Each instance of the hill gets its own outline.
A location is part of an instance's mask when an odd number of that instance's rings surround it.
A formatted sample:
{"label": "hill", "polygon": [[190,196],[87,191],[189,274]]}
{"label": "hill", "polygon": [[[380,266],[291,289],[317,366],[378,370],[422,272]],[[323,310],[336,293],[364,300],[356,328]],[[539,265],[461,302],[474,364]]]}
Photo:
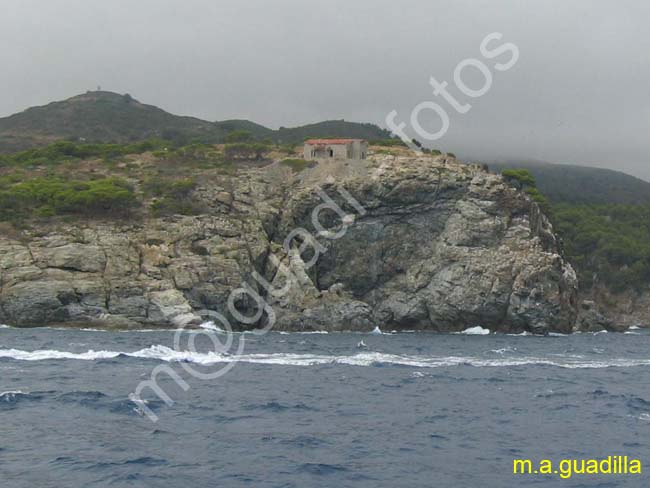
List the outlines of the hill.
{"label": "hill", "polygon": [[508,163],[493,163],[489,165],[492,170],[501,171],[505,169],[518,168],[530,170],[536,180],[538,189],[553,203],[586,204],[622,204],[627,205],[650,204],[650,183],[618,171],[583,166],[537,162],[510,162]]}
{"label": "hill", "polygon": [[146,139],[153,137],[172,137],[182,134],[188,137],[216,140],[224,135],[223,131],[211,123],[196,118],[173,115],[155,106],[143,104],[129,96],[99,91],[79,95],[63,101],[54,102],[44,106],[30,108],[20,113],[0,119],[0,148],[3,152],[24,149],[61,139],[85,140],[89,142],[113,142],[120,143]]}
{"label": "hill", "polygon": [[205,143],[221,143],[229,132],[246,130],[257,140],[267,139],[284,143],[298,143],[308,137],[344,136],[371,139],[385,139],[391,134],[375,125],[342,121],[327,121],[294,128],[271,129],[247,120],[231,120],[211,122],[192,117],[177,116],[152,105],[144,104],[130,96],[105,91],[87,92],[87,93],[43,106],[30,108],[20,113],[0,119],[0,152],[12,152],[50,144],[58,140],[71,140],[102,143],[124,143],[154,138],[171,140],[181,145],[193,141]]}
{"label": "hill", "polygon": [[[650,226],[647,221],[650,214],[650,183],[617,171],[586,167],[535,162],[491,164],[491,168],[501,171],[506,178],[514,184],[521,187],[543,204],[564,244],[565,254],[578,273],[581,288],[585,293],[596,292],[604,285],[608,293],[632,292],[637,293],[647,292],[650,275]],[[551,202],[549,206],[544,197]]]}
{"label": "hill", "polygon": [[389,139],[393,135],[388,131],[380,128],[374,124],[349,122],[342,120],[332,120],[303,126],[294,128],[280,128],[276,133],[277,142],[287,142],[298,143],[309,137],[347,137],[371,140]]}
{"label": "hill", "polygon": [[254,138],[259,140],[271,138],[271,139],[275,139],[275,131],[264,126],[248,120],[233,119],[219,122],[215,122],[215,125],[221,129],[226,134],[237,131],[248,131]]}

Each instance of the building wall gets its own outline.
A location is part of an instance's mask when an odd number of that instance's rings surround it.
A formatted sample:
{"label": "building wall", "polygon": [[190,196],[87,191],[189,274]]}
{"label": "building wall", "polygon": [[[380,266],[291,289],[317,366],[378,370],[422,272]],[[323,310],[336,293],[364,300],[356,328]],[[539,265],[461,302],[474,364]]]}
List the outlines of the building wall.
{"label": "building wall", "polygon": [[323,146],[317,146],[306,144],[304,146],[303,158],[306,160],[323,159],[335,159],[339,160],[343,159],[365,159],[368,151],[368,144],[364,141],[356,141],[346,144],[334,144]]}
{"label": "building wall", "polygon": [[364,141],[354,141],[351,145],[351,153],[349,157],[351,159],[364,159],[367,157],[368,149],[368,143]]}
{"label": "building wall", "polygon": [[351,154],[349,144],[335,144],[323,146],[321,145],[317,146],[305,144],[304,149],[304,160],[323,159],[349,159]]}

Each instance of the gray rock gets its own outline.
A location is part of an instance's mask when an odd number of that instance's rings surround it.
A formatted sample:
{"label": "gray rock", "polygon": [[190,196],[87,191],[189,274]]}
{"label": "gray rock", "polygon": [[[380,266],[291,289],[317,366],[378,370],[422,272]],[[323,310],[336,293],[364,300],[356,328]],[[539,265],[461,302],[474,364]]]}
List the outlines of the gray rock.
{"label": "gray rock", "polygon": [[[78,226],[57,221],[23,233],[21,240],[0,235],[0,321],[20,326],[91,323],[120,327],[185,325],[199,322],[198,310],[215,310],[231,318],[226,309],[230,292],[246,282],[270,304],[276,316],[275,328],[286,330],[370,330],[374,328],[454,331],[477,325],[500,331],[571,332],[577,319],[577,280],[574,271],[562,256],[550,223],[530,198],[505,184],[501,178],[448,159],[378,156],[358,163],[323,163],[295,175],[280,165],[246,169],[214,183],[204,183],[195,193],[209,211],[199,216],[176,216],[123,223],[93,222]],[[323,246],[313,264],[309,250],[301,255],[296,248],[306,239],[304,233],[288,254],[283,249],[285,238],[301,227]],[[325,206],[319,188],[348,215],[343,217]],[[251,316],[257,307],[253,300],[240,299],[237,308]],[[235,327],[255,328],[265,325],[268,317],[255,324],[231,324]],[[279,262],[290,272],[290,285],[276,267]],[[317,222],[325,228],[314,228],[313,212],[320,207]],[[349,201],[350,194],[359,205]]]}
{"label": "gray rock", "polygon": [[623,331],[628,327],[620,327],[615,324],[616,323],[599,312],[596,302],[589,300],[583,300],[580,305],[578,317],[576,324],[576,330],[584,332],[596,332],[605,330],[610,331]]}
{"label": "gray rock", "polygon": [[32,253],[37,264],[43,267],[58,268],[66,269],[84,272],[99,272],[103,271],[106,265],[106,255],[100,247],[95,245],[88,245],[72,242],[74,243],[67,243],[58,247],[46,247],[42,248],[36,247],[32,247]]}

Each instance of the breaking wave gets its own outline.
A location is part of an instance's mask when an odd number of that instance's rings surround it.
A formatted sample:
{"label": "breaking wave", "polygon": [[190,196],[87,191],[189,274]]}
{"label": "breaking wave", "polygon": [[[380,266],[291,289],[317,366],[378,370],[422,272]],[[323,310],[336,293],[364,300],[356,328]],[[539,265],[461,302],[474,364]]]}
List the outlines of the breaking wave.
{"label": "breaking wave", "polygon": [[313,366],[331,364],[339,364],[353,366],[392,365],[422,368],[432,368],[462,366],[485,367],[513,367],[535,365],[574,369],[591,369],[617,367],[621,368],[650,366],[650,359],[627,359],[623,358],[589,359],[574,355],[555,355],[551,358],[547,357],[511,357],[485,358],[473,356],[435,356],[399,355],[374,352],[362,352],[352,355],[333,355],[278,353],[268,353],[246,354],[239,356],[215,353],[202,353],[187,351],[178,351],[162,345],[155,345],[135,352],[105,351],[90,351],[79,353],[55,350],[46,350],[28,351],[13,349],[0,349],[0,359],[8,359],[22,361],[63,360],[82,360],[89,361],[125,357],[156,360],[167,362],[187,362],[205,365],[236,362],[260,364],[292,366]]}
{"label": "breaking wave", "polygon": [[15,400],[17,397],[29,395],[29,394],[24,392],[20,390],[16,390],[14,391],[10,391],[0,392],[0,401],[10,402]]}
{"label": "breaking wave", "polygon": [[472,327],[460,332],[460,334],[471,335],[488,335],[490,334],[490,330],[482,327],[480,326],[475,326],[477,327]]}

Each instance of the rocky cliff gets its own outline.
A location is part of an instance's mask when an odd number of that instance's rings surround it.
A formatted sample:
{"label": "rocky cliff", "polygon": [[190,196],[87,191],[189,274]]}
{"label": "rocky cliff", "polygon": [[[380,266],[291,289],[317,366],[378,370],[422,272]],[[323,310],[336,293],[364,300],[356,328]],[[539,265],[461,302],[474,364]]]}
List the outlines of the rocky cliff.
{"label": "rocky cliff", "polygon": [[620,292],[615,292],[601,284],[597,284],[587,291],[582,292],[579,296],[579,313],[576,329],[583,331],[595,331],[606,330],[619,332],[625,331],[631,327],[647,328],[649,323],[650,311],[650,294],[646,291],[628,290]]}
{"label": "rocky cliff", "polygon": [[[0,322],[21,326],[73,324],[131,327],[160,325],[174,326],[200,322],[202,309],[219,311],[236,327],[256,328],[270,324],[280,330],[327,330],[417,329],[455,331],[478,325],[498,331],[571,332],[576,320],[576,275],[562,256],[548,220],[528,197],[512,188],[498,176],[439,157],[401,157],[380,154],[362,162],[327,162],[297,172],[276,162],[260,168],[248,168],[195,189],[195,195],[209,210],[201,215],[127,221],[40,224],[13,236],[0,236]],[[244,285],[268,305],[255,323],[238,321],[238,316],[254,316],[260,302],[244,294],[231,294]]]}

